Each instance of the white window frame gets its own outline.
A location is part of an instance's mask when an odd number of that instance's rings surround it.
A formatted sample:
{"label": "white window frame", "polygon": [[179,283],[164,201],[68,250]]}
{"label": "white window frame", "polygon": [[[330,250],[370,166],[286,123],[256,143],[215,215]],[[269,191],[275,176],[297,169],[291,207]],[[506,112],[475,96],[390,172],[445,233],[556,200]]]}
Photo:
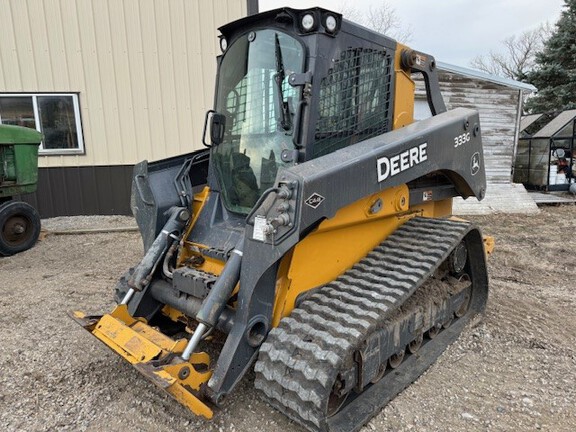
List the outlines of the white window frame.
{"label": "white window frame", "polygon": [[[41,142],[39,149],[39,155],[85,155],[85,150],[83,136],[78,93],[0,93],[0,98],[5,97],[31,97],[32,99],[35,120],[36,128],[39,132],[42,132],[40,122],[37,98],[44,96],[61,96],[72,97],[74,110],[74,114],[76,126],[76,132],[78,140],[78,148],[70,149],[44,149],[44,141]],[[0,117],[0,125],[2,122],[1,115]]]}

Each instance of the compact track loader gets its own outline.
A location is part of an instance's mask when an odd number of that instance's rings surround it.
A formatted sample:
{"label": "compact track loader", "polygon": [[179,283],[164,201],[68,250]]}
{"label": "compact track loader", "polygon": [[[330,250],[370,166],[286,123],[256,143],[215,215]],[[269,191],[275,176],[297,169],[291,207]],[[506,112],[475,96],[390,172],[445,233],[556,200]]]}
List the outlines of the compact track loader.
{"label": "compact track loader", "polygon": [[[120,280],[116,288],[117,308],[102,316],[72,315],[84,328],[196,414],[211,419],[213,410],[254,366],[255,386],[269,403],[310,430],[357,430],[418,376],[455,340],[471,317],[484,311],[488,290],[484,243],[478,227],[451,216],[453,196],[484,198],[485,174],[478,113],[467,108],[447,111],[440,94],[435,59],[344,19],[337,13],[318,8],[303,10],[283,8],[240,19],[222,27],[214,110],[207,112],[203,142],[208,148],[184,156],[135,166],[131,205],[143,237],[145,257]],[[423,75],[431,117],[414,123],[414,73]]]}

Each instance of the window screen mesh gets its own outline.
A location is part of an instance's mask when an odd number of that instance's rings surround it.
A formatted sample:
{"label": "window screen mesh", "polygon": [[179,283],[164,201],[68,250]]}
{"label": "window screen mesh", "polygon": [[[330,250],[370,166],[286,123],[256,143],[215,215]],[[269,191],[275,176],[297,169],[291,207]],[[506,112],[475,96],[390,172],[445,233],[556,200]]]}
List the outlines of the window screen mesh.
{"label": "window screen mesh", "polygon": [[389,130],[389,125],[392,57],[383,50],[377,50],[357,48],[343,51],[326,77],[322,79],[320,91],[319,117],[316,127],[313,157],[319,157],[352,144],[383,133]]}

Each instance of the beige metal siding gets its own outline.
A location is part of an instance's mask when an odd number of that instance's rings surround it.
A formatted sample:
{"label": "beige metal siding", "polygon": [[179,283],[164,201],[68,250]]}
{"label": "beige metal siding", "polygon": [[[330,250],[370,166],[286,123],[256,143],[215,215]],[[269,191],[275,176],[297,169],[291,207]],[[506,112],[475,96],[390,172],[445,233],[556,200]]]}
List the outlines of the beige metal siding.
{"label": "beige metal siding", "polygon": [[246,15],[246,0],[0,0],[0,92],[79,92],[86,155],[72,156],[42,156],[40,162],[42,167],[132,164],[143,159],[155,160],[199,149],[205,110],[212,108],[216,60],[219,53],[217,27]]}

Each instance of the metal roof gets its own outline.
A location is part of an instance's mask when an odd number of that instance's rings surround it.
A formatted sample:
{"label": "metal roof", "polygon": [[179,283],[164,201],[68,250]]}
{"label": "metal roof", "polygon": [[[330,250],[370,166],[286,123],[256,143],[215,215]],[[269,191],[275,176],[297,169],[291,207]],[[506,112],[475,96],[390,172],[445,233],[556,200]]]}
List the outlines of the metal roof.
{"label": "metal roof", "polygon": [[533,114],[531,115],[523,116],[520,121],[520,126],[519,131],[521,132],[523,131],[543,116],[545,114]]}
{"label": "metal roof", "polygon": [[537,88],[532,85],[511,79],[490,74],[480,71],[437,61],[436,62],[438,69],[449,72],[483,80],[509,87],[515,88],[529,93],[537,91]]}
{"label": "metal roof", "polygon": [[576,117],[576,109],[564,111],[557,116],[542,128],[533,135],[533,138],[545,138],[554,136],[558,132],[562,129],[571,121]]}

